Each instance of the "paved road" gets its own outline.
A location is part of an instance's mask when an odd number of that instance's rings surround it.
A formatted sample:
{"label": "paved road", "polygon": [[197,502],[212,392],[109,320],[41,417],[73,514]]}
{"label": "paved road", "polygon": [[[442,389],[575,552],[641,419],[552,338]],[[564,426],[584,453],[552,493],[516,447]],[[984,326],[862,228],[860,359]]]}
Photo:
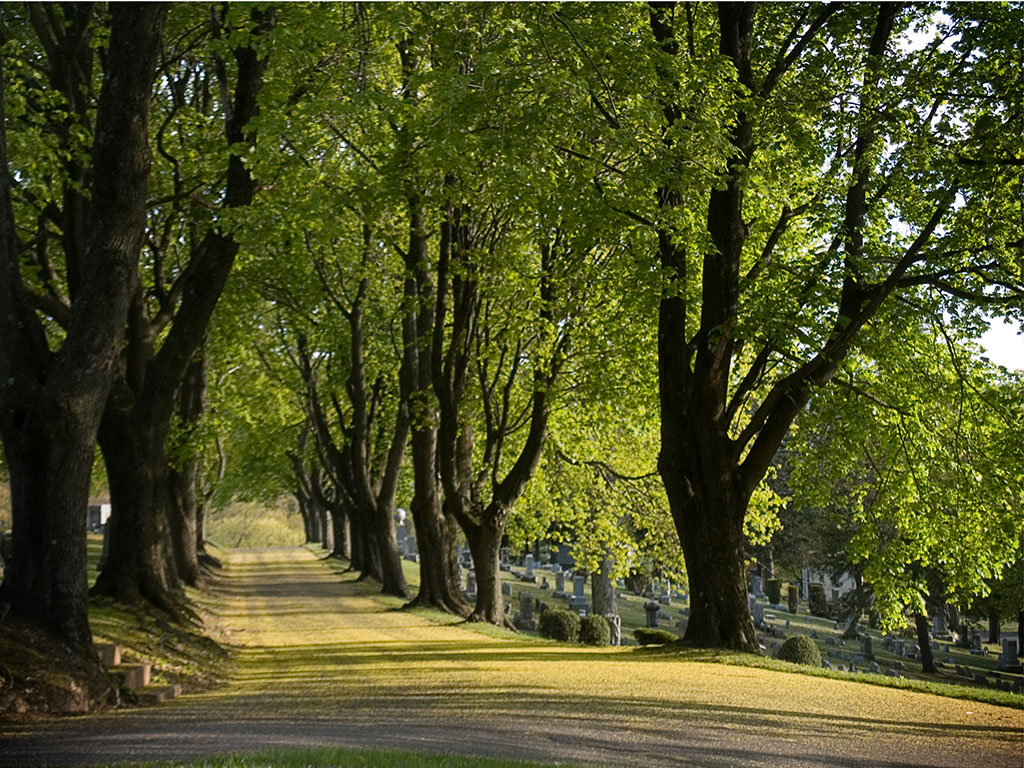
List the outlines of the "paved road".
{"label": "paved road", "polygon": [[708,664],[666,661],[626,649],[585,649],[497,640],[458,627],[439,626],[409,613],[385,610],[366,594],[366,587],[336,573],[304,549],[232,553],[225,563],[225,578],[214,608],[239,645],[237,675],[226,689],[183,698],[158,707],[0,729],[0,766],[79,765],[132,760],[173,759],[270,747],[381,747],[619,766],[982,766],[1020,768],[1024,762],[1024,712],[843,681]]}

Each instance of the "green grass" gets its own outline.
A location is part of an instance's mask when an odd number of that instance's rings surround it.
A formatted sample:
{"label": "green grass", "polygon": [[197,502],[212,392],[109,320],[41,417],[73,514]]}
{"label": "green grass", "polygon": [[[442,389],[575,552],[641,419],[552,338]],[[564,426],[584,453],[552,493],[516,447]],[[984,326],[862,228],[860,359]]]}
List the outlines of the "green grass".
{"label": "green grass", "polygon": [[[914,691],[1020,709],[1024,704],[1024,699],[1021,695],[961,682],[951,674],[944,680],[924,675],[914,668],[919,662],[900,658],[882,649],[880,633],[872,632],[875,656],[883,666],[891,667],[902,660],[909,669],[899,671],[904,677],[897,678],[866,672],[851,673],[803,666],[775,660],[768,652],[762,656],[727,652],[685,649],[675,646],[644,650],[643,653],[671,654],[681,662],[700,661],[794,673],[803,675],[864,683],[882,687]],[[458,617],[435,610],[416,608],[413,613],[439,625],[461,624],[463,629],[498,639],[513,639],[526,645],[556,643],[529,632],[518,633],[489,625],[465,623]],[[807,635],[812,628],[820,634],[817,642],[823,658],[832,647],[826,644],[826,637],[840,638],[842,630],[833,630],[833,621],[810,616],[805,613],[792,614],[766,607],[766,611],[776,615],[775,623],[781,627],[788,619],[792,624],[787,633],[800,632]],[[618,601],[623,637],[632,639],[632,630],[645,625],[644,599],[623,591]],[[500,577],[512,585],[514,602],[519,591],[525,591],[553,607],[561,607],[562,601],[552,597],[551,590],[542,590],[540,586],[519,581],[504,571]],[[990,674],[997,667],[994,655],[987,657],[972,656],[965,649],[954,649],[953,655],[958,662]],[[374,584],[364,583],[365,593],[388,608],[398,610],[407,602],[399,598],[377,594]],[[419,565],[403,559],[403,570],[411,593],[415,594],[419,581]],[[661,626],[678,633],[680,626],[680,604],[674,604],[663,609],[675,618],[671,622],[660,621]],[[344,560],[329,559],[332,568],[340,573],[348,566]],[[537,573],[548,577],[553,587],[555,577],[545,570]],[[854,650],[853,644],[847,644],[846,651]],[[321,557],[325,551],[313,549]],[[589,580],[585,594],[589,596]]]}
{"label": "green grass", "polygon": [[998,690],[913,678],[897,678],[868,673],[847,673],[785,662],[770,657],[724,651],[682,648],[678,646],[662,646],[638,650],[637,653],[661,659],[674,658],[682,662],[705,662],[785,672],[813,677],[864,683],[876,686],[932,694],[946,697],[1020,709],[1024,706],[1024,699],[1018,694]]}
{"label": "green grass", "polygon": [[245,755],[231,755],[215,756],[188,761],[175,761],[110,764],[123,767],[132,766],[136,768],[541,768],[554,765],[573,768],[573,764],[563,763],[538,763],[515,760],[464,756],[440,755],[401,751],[369,750],[351,750],[323,748],[310,750],[268,750]]}

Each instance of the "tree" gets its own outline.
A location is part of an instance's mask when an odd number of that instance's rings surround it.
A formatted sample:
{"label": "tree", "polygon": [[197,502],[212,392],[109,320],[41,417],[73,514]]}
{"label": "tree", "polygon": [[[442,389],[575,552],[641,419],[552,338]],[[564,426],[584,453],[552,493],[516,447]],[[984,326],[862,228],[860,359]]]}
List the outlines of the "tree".
{"label": "tree", "polygon": [[[223,221],[197,222],[179,208],[191,200],[178,158],[165,132],[180,113],[201,112],[199,105],[213,100],[207,66],[212,66],[224,94],[230,90],[226,64],[216,52],[210,62],[200,62],[174,55],[165,78],[171,103],[157,138],[158,148],[174,169],[172,190],[165,209],[155,212],[156,223],[149,244],[154,279],[149,295],[155,298],[155,306],[149,306],[139,279],[130,309],[122,364],[98,433],[110,483],[112,510],[109,535],[109,554],[93,589],[98,594],[108,594],[130,604],[141,598],[175,613],[182,581],[193,585],[199,577],[194,520],[169,514],[192,509],[170,504],[167,444],[178,391],[204,339],[207,326],[238,251],[238,242]],[[243,42],[228,42],[237,76],[230,99],[219,105],[229,152],[223,190],[223,208],[226,213],[250,205],[255,194],[255,183],[239,152],[256,141],[249,122],[256,116],[266,62],[253,43],[273,25],[273,11],[252,10]],[[170,280],[166,274],[170,263],[177,255],[179,216],[185,216],[184,230],[206,226],[202,236],[179,235],[190,250],[180,271]],[[213,35],[241,35],[230,28],[231,21],[214,17]]]}
{"label": "tree", "polygon": [[[166,7],[162,4],[128,4],[111,8],[110,33],[91,151],[84,155],[77,153],[65,189],[65,207],[58,211],[47,208],[38,218],[44,237],[37,245],[46,246],[46,221],[53,217],[64,225],[65,242],[74,247],[63,252],[70,308],[56,312],[66,323],[63,337],[51,352],[45,328],[33,306],[34,286],[23,274],[27,246],[18,239],[12,199],[12,179],[29,186],[31,174],[11,173],[7,151],[6,82],[0,100],[0,269],[0,404],[0,434],[11,475],[15,555],[0,587],[0,600],[15,614],[43,628],[78,655],[87,671],[90,695],[96,696],[106,684],[93,649],[88,619],[85,550],[86,507],[97,431],[113,378],[133,286],[133,275],[145,234],[145,214],[151,159],[148,142],[149,106]],[[41,67],[73,106],[91,87],[93,12],[90,6],[70,6],[62,12],[50,7],[44,19],[38,6],[28,9],[49,57]],[[64,127],[86,127],[70,117]],[[45,268],[48,253],[36,251]],[[29,108],[18,117],[32,121]]]}
{"label": "tree", "polygon": [[[686,639],[693,644],[758,650],[746,604],[742,534],[747,505],[793,421],[818,389],[834,379],[874,318],[897,297],[954,296],[967,302],[1019,300],[1022,285],[1012,270],[1020,234],[994,223],[976,230],[977,216],[993,204],[988,183],[964,173],[956,157],[987,149],[991,106],[970,95],[978,71],[969,62],[976,49],[1005,62],[1005,30],[975,23],[962,8],[921,52],[895,52],[893,39],[922,13],[887,4],[877,8],[772,6],[720,4],[714,21],[687,10],[685,37],[677,36],[675,7],[652,3],[651,28],[662,54],[658,59],[666,94],[680,94],[681,62],[703,61],[730,74],[723,84],[732,94],[725,158],[705,193],[688,186],[685,178],[667,176],[659,191],[658,258],[669,279],[661,304],[658,336],[663,448],[658,462],[687,561],[692,607]],[[664,97],[665,141],[683,164],[686,150],[674,138],[700,118],[682,99]],[[705,227],[679,225],[679,212],[702,209]],[[964,33],[964,44],[943,50],[944,34]],[[993,97],[1005,104],[1012,96],[1004,77]],[[967,129],[958,136],[950,126],[959,120]]]}

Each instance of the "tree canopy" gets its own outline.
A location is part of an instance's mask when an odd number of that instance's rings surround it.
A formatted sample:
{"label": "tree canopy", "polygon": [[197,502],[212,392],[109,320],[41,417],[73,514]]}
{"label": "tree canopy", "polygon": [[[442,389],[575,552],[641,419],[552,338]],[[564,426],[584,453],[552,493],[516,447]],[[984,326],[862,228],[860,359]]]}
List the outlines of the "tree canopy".
{"label": "tree canopy", "polygon": [[[888,624],[922,610],[937,577],[945,599],[965,603],[985,594],[1018,554],[1024,507],[1022,377],[984,361],[975,342],[989,319],[1024,320],[1024,119],[1020,4],[617,3],[611,4],[335,3],[264,6],[172,6],[154,72],[147,140],[154,161],[126,319],[113,318],[123,338],[110,396],[93,408],[123,531],[140,531],[139,560],[116,557],[105,590],[165,602],[180,581],[196,581],[203,502],[293,493],[354,566],[403,596],[393,514],[396,504],[411,509],[421,553],[421,601],[484,621],[505,621],[496,567],[502,539],[519,548],[542,537],[574,543],[580,565],[625,574],[639,567],[689,581],[692,609],[686,639],[695,644],[757,650],[746,599],[746,552],[779,536],[782,503],[815,510],[841,509],[857,530],[847,545]],[[94,169],[100,161],[101,78],[112,64],[104,45],[115,15],[33,5],[3,16],[4,89],[10,206],[3,327],[30,316],[40,351],[66,345],[81,289]],[[462,538],[472,549],[479,586],[476,606],[464,604],[453,553]],[[173,545],[174,565],[152,555],[164,538]],[[786,440],[786,484],[774,479]],[[12,352],[2,370],[25,371]]]}

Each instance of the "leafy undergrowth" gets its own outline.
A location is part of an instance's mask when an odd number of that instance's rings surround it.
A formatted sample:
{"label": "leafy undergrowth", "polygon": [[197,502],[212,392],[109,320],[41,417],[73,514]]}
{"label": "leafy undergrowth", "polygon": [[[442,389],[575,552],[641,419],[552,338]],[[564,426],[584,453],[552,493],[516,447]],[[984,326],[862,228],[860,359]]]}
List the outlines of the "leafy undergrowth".
{"label": "leafy undergrowth", "polygon": [[401,751],[368,750],[314,749],[310,750],[268,750],[246,755],[214,756],[191,761],[132,763],[119,763],[114,765],[124,768],[131,766],[135,768],[545,768],[552,765],[573,768],[572,763],[540,763],[506,759],[450,755],[438,755]]}

